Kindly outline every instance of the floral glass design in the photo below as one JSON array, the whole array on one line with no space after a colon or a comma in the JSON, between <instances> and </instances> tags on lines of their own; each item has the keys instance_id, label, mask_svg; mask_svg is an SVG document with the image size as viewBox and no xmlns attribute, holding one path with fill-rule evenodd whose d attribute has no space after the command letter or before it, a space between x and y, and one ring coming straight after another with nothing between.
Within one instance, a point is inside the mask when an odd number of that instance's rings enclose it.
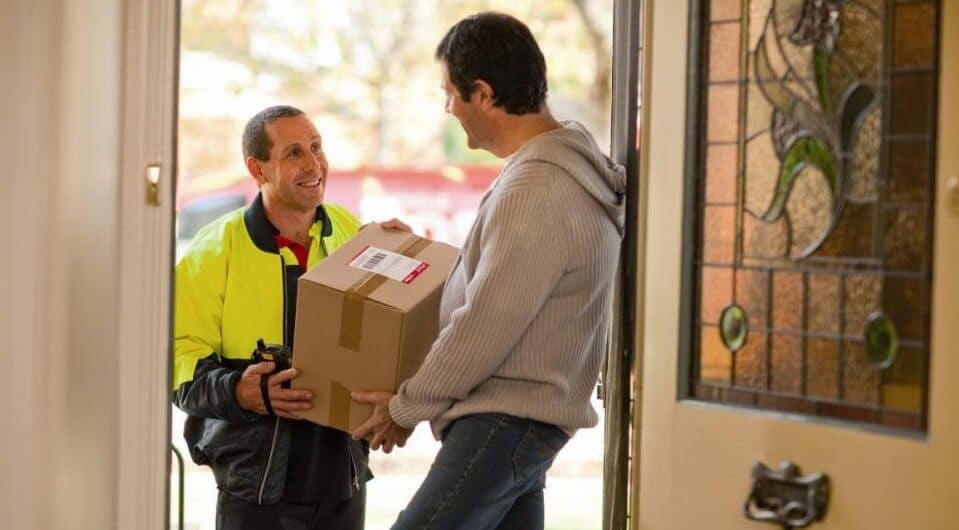
<instances>
[{"instance_id":1,"label":"floral glass design","mask_svg":"<svg viewBox=\"0 0 959 530\"><path fill-rule=\"evenodd\" d=\"M701 0L694 3L698 39L691 60L700 67L689 83L695 105L690 122L697 141L690 145L689 207L697 221L688 235L693 251L688 272L696 303L686 331L690 337L688 396L693 398L871 423L907 430L925 430L931 273L931 256L939 2L932 0Z\"/></svg>"}]
</instances>

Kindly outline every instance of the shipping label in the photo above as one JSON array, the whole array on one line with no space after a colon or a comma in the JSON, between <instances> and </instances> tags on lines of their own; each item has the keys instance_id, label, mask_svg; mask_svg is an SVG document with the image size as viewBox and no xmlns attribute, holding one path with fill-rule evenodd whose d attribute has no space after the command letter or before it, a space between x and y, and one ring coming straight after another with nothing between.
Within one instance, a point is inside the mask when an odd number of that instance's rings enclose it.
<instances>
[{"instance_id":1,"label":"shipping label","mask_svg":"<svg viewBox=\"0 0 959 530\"><path fill-rule=\"evenodd\" d=\"M394 252L368 246L349 263L350 267L382 275L394 280L407 284L411 283L428 268L429 264Z\"/></svg>"}]
</instances>

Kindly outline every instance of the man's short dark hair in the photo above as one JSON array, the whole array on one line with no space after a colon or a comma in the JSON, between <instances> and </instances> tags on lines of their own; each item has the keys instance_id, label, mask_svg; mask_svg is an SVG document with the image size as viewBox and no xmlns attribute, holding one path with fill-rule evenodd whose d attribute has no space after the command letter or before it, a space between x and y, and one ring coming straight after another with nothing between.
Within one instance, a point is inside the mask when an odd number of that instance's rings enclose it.
<instances>
[{"instance_id":1,"label":"man's short dark hair","mask_svg":"<svg viewBox=\"0 0 959 530\"><path fill-rule=\"evenodd\" d=\"M300 116L305 114L302 110L288 105L270 106L255 115L245 125L242 138L242 144L244 160L252 156L261 161L268 161L270 157L270 150L272 146L272 142L266 131L266 126L280 118Z\"/></svg>"},{"instance_id":2,"label":"man's short dark hair","mask_svg":"<svg viewBox=\"0 0 959 530\"><path fill-rule=\"evenodd\" d=\"M436 50L435 57L446 65L452 83L460 93L463 100L469 102L476 80L483 80L492 87L494 94L494 105L503 107L508 113L518 115L534 112L538 112L547 95L546 67L544 57L529 28L516 18L502 13L484 12L466 18L455 24L442 39Z\"/></svg>"}]
</instances>

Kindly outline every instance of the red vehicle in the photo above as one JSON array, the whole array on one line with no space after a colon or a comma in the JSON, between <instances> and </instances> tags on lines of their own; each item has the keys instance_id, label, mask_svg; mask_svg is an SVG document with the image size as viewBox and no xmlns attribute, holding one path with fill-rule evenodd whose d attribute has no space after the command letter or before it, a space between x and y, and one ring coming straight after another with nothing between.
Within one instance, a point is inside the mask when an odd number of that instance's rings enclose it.
<instances>
[{"instance_id":1,"label":"red vehicle","mask_svg":"<svg viewBox=\"0 0 959 530\"><path fill-rule=\"evenodd\" d=\"M326 186L325 200L342 205L352 211L364 222L383 220L395 217L407 222L418 234L456 245L462 242L474 218L479 201L499 172L500 167L484 165L460 166L449 165L430 169L399 167L361 167L349 170L331 170ZM178 219L177 238L180 245L188 242L198 229L225 213L249 203L258 191L255 181L242 169L197 177L186 182L178 189L177 204Z\"/></svg>"}]
</instances>

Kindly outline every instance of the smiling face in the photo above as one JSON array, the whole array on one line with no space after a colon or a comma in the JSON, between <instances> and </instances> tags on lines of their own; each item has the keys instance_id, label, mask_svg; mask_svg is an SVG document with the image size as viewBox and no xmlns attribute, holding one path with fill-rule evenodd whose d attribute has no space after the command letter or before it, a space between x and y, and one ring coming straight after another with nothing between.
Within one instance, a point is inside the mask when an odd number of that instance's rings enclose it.
<instances>
[{"instance_id":1,"label":"smiling face","mask_svg":"<svg viewBox=\"0 0 959 530\"><path fill-rule=\"evenodd\" d=\"M266 201L281 208L297 212L312 212L323 202L326 179L328 174L328 162L322 148L322 138L313 124L304 114L296 116L280 118L266 125L265 131L271 142L268 160L264 161L251 157L247 161L250 170L260 187Z\"/></svg>"}]
</instances>

